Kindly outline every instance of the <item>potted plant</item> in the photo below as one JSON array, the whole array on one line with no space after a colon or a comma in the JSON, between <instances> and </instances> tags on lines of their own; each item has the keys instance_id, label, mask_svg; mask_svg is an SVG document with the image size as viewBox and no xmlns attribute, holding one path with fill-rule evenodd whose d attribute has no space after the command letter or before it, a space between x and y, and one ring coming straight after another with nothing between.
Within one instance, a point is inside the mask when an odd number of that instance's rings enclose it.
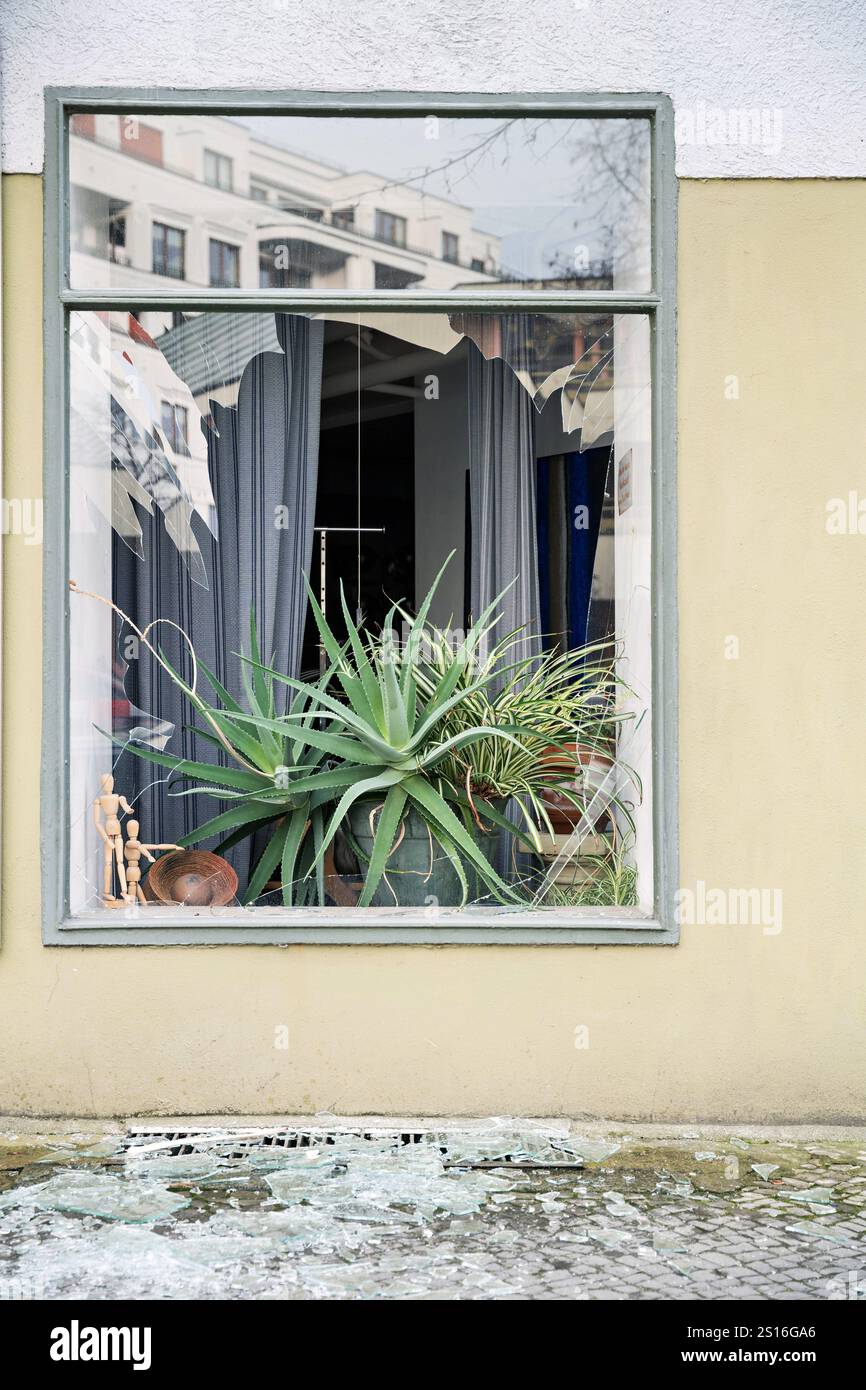
<instances>
[{"instance_id":1,"label":"potted plant","mask_svg":"<svg viewBox=\"0 0 866 1390\"><path fill-rule=\"evenodd\" d=\"M262 662L252 618L249 656L241 656L245 701L238 701L203 667L220 705L209 702L152 647L145 634L138 634L193 705L204 724L196 731L221 749L229 763L219 766L179 759L138 744L122 744L190 785L174 794L207 795L234 803L180 840L185 847L220 835L219 851L260 830L267 840L242 899L251 904L278 877L285 906L326 903L325 865L339 830L348 837L364 874L357 905L459 905L484 898L515 906L527 900L517 873L509 883L493 864L504 835L515 863L520 850L541 851L540 833L551 833L550 792L579 811L581 794L574 784L573 749L594 751L618 720L617 697L620 688L610 651L597 647L514 660L515 635L484 653L499 601L490 605L456 647L427 618L440 573L414 619L395 603L380 634L359 630L342 598L347 640L339 642L310 590L310 603L329 665L317 682L296 680ZM407 623L404 643L395 642L392 628L398 617ZM279 712L276 687L287 689L287 706Z\"/></svg>"}]
</instances>

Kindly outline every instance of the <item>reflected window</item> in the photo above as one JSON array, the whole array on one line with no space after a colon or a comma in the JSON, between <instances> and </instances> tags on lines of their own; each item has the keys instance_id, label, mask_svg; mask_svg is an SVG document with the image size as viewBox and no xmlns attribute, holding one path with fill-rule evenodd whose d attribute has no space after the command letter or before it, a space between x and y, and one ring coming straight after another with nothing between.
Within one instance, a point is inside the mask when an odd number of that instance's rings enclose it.
<instances>
[{"instance_id":1,"label":"reflected window","mask_svg":"<svg viewBox=\"0 0 866 1390\"><path fill-rule=\"evenodd\" d=\"M127 210L125 205L119 204L109 204L108 229L109 255L112 261L119 264L129 264L126 250L127 238Z\"/></svg>"},{"instance_id":2,"label":"reflected window","mask_svg":"<svg viewBox=\"0 0 866 1390\"><path fill-rule=\"evenodd\" d=\"M92 140L96 139L96 116L91 113L77 113L70 118L70 135Z\"/></svg>"},{"instance_id":3,"label":"reflected window","mask_svg":"<svg viewBox=\"0 0 866 1390\"><path fill-rule=\"evenodd\" d=\"M332 210L332 225L345 230L352 230L355 225L355 211L354 207L346 207Z\"/></svg>"},{"instance_id":4,"label":"reflected window","mask_svg":"<svg viewBox=\"0 0 866 1390\"><path fill-rule=\"evenodd\" d=\"M375 218L375 234L378 239L404 248L407 243L407 222L405 218L377 208Z\"/></svg>"},{"instance_id":5,"label":"reflected window","mask_svg":"<svg viewBox=\"0 0 866 1390\"><path fill-rule=\"evenodd\" d=\"M215 239L209 239L209 282L213 287L234 288L240 286L240 251L237 246Z\"/></svg>"},{"instance_id":6,"label":"reflected window","mask_svg":"<svg viewBox=\"0 0 866 1390\"><path fill-rule=\"evenodd\" d=\"M259 284L261 288L309 288L312 282L312 268L309 257L303 244L292 244L286 241L263 241L259 248Z\"/></svg>"},{"instance_id":7,"label":"reflected window","mask_svg":"<svg viewBox=\"0 0 866 1390\"><path fill-rule=\"evenodd\" d=\"M213 187L226 190L232 190L232 160L225 155L209 150L204 151L204 182Z\"/></svg>"},{"instance_id":8,"label":"reflected window","mask_svg":"<svg viewBox=\"0 0 866 1390\"><path fill-rule=\"evenodd\" d=\"M374 265L374 288L382 290L402 290L422 283L424 275L377 262Z\"/></svg>"},{"instance_id":9,"label":"reflected window","mask_svg":"<svg viewBox=\"0 0 866 1390\"><path fill-rule=\"evenodd\" d=\"M185 456L190 456L190 451L187 441L187 407L163 401L161 411L162 431L169 448L173 453Z\"/></svg>"},{"instance_id":10,"label":"reflected window","mask_svg":"<svg viewBox=\"0 0 866 1390\"><path fill-rule=\"evenodd\" d=\"M323 221L324 213L323 208L300 204L288 197L279 197L277 201L281 210L288 213L292 216L315 222Z\"/></svg>"},{"instance_id":11,"label":"reflected window","mask_svg":"<svg viewBox=\"0 0 866 1390\"><path fill-rule=\"evenodd\" d=\"M185 231L162 223L154 222L152 230L152 268L154 274L180 280L185 279Z\"/></svg>"}]
</instances>

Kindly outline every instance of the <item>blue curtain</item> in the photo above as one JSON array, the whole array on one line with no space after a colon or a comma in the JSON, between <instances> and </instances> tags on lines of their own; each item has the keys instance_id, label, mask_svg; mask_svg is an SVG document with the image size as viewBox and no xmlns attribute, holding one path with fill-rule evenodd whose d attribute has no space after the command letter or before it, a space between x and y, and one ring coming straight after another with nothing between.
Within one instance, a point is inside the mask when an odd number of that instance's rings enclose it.
<instances>
[{"instance_id":1,"label":"blue curtain","mask_svg":"<svg viewBox=\"0 0 866 1390\"><path fill-rule=\"evenodd\" d=\"M563 645L571 649L585 644L588 637L592 582L610 453L608 447L547 457L538 460L537 495L537 513L540 617L545 646Z\"/></svg>"}]
</instances>

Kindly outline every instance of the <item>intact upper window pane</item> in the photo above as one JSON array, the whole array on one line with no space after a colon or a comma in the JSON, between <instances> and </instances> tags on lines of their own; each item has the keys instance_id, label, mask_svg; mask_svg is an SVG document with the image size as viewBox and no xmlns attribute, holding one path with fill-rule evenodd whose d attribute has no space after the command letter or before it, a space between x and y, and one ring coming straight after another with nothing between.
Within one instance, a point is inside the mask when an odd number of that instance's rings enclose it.
<instances>
[{"instance_id":1,"label":"intact upper window pane","mask_svg":"<svg viewBox=\"0 0 866 1390\"><path fill-rule=\"evenodd\" d=\"M635 293L650 289L650 122L644 118L382 116L285 116L121 115L115 112L71 117L69 130L71 228L70 275L73 288L155 288L180 278L194 288L214 284L209 268L210 247L216 239L239 247L240 287L278 286L335 291L422 289L434 292L524 289L612 289ZM165 237L166 224L176 226L173 238ZM157 231L166 251L156 254Z\"/></svg>"}]
</instances>

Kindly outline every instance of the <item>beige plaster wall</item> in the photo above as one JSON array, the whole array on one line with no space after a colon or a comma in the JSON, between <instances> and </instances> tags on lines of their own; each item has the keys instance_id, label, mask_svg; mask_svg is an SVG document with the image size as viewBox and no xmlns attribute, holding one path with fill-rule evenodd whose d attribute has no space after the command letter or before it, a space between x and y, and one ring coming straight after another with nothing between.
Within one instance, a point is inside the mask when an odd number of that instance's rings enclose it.
<instances>
[{"instance_id":1,"label":"beige plaster wall","mask_svg":"<svg viewBox=\"0 0 866 1390\"><path fill-rule=\"evenodd\" d=\"M866 276L866 190L862 181L685 181L680 200L680 479L681 869L683 886L782 889L782 931L766 935L759 926L685 926L679 947L389 947L43 948L39 921L40 547L5 538L4 600L3 939L0 955L0 1110L34 1114L99 1115L151 1112L533 1113L664 1120L828 1120L863 1118L866 949L866 631L866 535L830 536L825 525L827 500L866 485ZM4 324L5 496L41 493L41 180L23 174L4 179ZM280 1024L291 1030L288 1051L274 1046ZM42 717L60 718L59 690ZM588 1048L574 1047L578 1027L588 1028ZM739 641L739 658L725 657L729 637Z\"/></svg>"}]
</instances>

